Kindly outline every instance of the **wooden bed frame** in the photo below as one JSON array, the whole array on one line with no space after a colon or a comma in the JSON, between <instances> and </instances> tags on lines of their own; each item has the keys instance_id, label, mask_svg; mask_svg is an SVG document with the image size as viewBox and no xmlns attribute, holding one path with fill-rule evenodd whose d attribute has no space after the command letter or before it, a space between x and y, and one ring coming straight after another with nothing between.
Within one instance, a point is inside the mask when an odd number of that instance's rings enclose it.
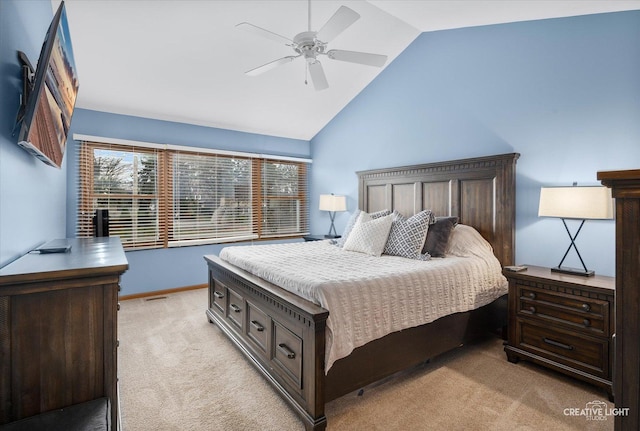
<instances>
[{"instance_id":1,"label":"wooden bed frame","mask_svg":"<svg viewBox=\"0 0 640 431\"><path fill-rule=\"evenodd\" d=\"M327 310L300 297L221 260L217 256L209 255L205 257L209 270L209 305L206 313L211 323L216 323L300 416L307 430L321 430L326 428L325 403L466 343L490 329L498 328L507 318L504 298L477 310L445 316L431 323L393 333L355 349L349 356L336 361L326 375L324 365ZM514 264L515 226L515 167L519 154L513 153L503 155L359 172L359 208L371 212L387 208L410 216L424 209L430 209L438 216L452 215L459 217L461 223L475 227L491 244L502 266Z\"/></svg>"}]
</instances>

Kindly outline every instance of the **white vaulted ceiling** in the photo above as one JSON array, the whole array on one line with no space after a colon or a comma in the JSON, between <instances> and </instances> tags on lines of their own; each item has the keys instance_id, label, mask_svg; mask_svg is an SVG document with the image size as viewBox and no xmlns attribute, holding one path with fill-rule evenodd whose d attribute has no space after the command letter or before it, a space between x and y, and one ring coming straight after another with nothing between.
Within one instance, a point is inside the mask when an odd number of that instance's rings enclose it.
<instances>
[{"instance_id":1,"label":"white vaulted ceiling","mask_svg":"<svg viewBox=\"0 0 640 431\"><path fill-rule=\"evenodd\" d=\"M298 139L309 140L384 69L320 58L329 84L328 90L315 91L310 81L305 86L305 62L300 58L256 77L246 76L243 72L273 60L293 54L291 48L235 28L237 23L248 22L290 38L307 29L308 16L306 0L263 1L181 0L65 0L80 86L77 107L95 110ZM640 9L640 0L568 1L533 0L529 1L435 1L423 0L353 1L313 0L311 4L311 28L317 31L342 4L362 15L360 19L331 41L329 48L384 54L388 56L386 67L422 32L481 25L636 9ZM52 0L54 11L61 1Z\"/></svg>"}]
</instances>

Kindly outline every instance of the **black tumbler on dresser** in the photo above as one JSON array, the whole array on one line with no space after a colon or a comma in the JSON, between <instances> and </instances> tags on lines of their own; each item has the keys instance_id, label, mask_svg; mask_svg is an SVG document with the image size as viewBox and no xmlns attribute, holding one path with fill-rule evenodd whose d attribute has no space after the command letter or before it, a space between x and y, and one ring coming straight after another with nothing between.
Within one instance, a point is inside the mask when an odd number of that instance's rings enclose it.
<instances>
[{"instance_id":1,"label":"black tumbler on dresser","mask_svg":"<svg viewBox=\"0 0 640 431\"><path fill-rule=\"evenodd\" d=\"M109 237L109 209L97 209L93 218L94 237Z\"/></svg>"}]
</instances>

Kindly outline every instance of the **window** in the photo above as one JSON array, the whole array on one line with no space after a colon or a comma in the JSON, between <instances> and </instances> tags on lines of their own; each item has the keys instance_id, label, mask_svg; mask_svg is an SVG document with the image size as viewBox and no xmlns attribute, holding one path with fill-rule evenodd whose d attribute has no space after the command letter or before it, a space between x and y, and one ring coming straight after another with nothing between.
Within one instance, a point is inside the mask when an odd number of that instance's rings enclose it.
<instances>
[{"instance_id":1,"label":"window","mask_svg":"<svg viewBox=\"0 0 640 431\"><path fill-rule=\"evenodd\" d=\"M225 156L176 153L170 155L173 176L172 187L172 210L173 217L170 225L169 242L182 245L210 239L239 240L256 238L252 215L253 211L251 187L252 181L252 164L250 159L237 158Z\"/></svg>"},{"instance_id":2,"label":"window","mask_svg":"<svg viewBox=\"0 0 640 431\"><path fill-rule=\"evenodd\" d=\"M261 179L260 184L262 189L261 204L261 231L262 237L296 234L302 230L306 230L306 224L302 224L306 217L306 165L267 160L263 160L260 165L261 173Z\"/></svg>"},{"instance_id":3,"label":"window","mask_svg":"<svg viewBox=\"0 0 640 431\"><path fill-rule=\"evenodd\" d=\"M307 167L305 162L235 155L161 148L151 148L82 141L81 145L79 174L78 237L93 236L93 216L96 209L109 209L110 235L119 236L126 249L168 247L304 235L308 233Z\"/></svg>"},{"instance_id":4,"label":"window","mask_svg":"<svg viewBox=\"0 0 640 431\"><path fill-rule=\"evenodd\" d=\"M110 146L82 145L80 155L79 177L80 183L78 225L78 237L93 236L93 216L97 208L109 210L109 221L110 235L119 236L126 247L154 247L163 245L161 233L162 223L160 216L161 203L158 176L158 168L162 155L155 151L143 149L127 149Z\"/></svg>"}]
</instances>

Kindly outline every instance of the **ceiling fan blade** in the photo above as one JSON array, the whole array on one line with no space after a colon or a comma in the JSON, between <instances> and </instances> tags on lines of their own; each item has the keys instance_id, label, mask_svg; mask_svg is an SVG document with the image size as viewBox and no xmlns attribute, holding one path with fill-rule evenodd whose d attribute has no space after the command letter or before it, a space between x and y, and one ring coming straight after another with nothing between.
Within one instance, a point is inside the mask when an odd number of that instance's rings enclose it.
<instances>
[{"instance_id":1,"label":"ceiling fan blade","mask_svg":"<svg viewBox=\"0 0 640 431\"><path fill-rule=\"evenodd\" d=\"M290 39L270 31L246 22L241 23L236 25L236 27L260 36L274 41L280 43L282 43L288 46L292 46L294 42Z\"/></svg>"},{"instance_id":2,"label":"ceiling fan blade","mask_svg":"<svg viewBox=\"0 0 640 431\"><path fill-rule=\"evenodd\" d=\"M274 68L280 65L290 62L299 57L300 56L287 56L270 62L258 67L245 72L246 75L252 76L256 76Z\"/></svg>"},{"instance_id":3,"label":"ceiling fan blade","mask_svg":"<svg viewBox=\"0 0 640 431\"><path fill-rule=\"evenodd\" d=\"M360 18L360 14L345 6L341 6L335 13L316 34L316 38L321 41L327 43L333 39L356 21Z\"/></svg>"},{"instance_id":4,"label":"ceiling fan blade","mask_svg":"<svg viewBox=\"0 0 640 431\"><path fill-rule=\"evenodd\" d=\"M373 54L361 52L341 50L330 50L325 54L330 58L336 60L349 62L373 66L382 67L385 63L387 59L386 55Z\"/></svg>"},{"instance_id":5,"label":"ceiling fan blade","mask_svg":"<svg viewBox=\"0 0 640 431\"><path fill-rule=\"evenodd\" d=\"M315 90L318 91L323 90L328 88L328 83L322 66L320 62L316 60L308 65L310 74Z\"/></svg>"}]
</instances>

